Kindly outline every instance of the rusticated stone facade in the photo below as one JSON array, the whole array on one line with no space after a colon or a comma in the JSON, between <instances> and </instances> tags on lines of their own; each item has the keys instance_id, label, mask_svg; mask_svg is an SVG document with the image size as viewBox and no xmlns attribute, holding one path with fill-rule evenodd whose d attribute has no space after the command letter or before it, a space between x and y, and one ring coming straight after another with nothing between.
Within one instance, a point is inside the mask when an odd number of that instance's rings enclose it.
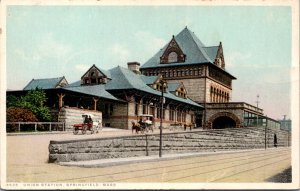
<instances>
[{"instance_id":1,"label":"rusticated stone facade","mask_svg":"<svg viewBox=\"0 0 300 191\"><path fill-rule=\"evenodd\" d=\"M87 110L82 109L65 107L60 110L58 114L58 122L63 122L65 123L65 127L67 131L72 131L73 129L73 125L76 124L83 123L83 120L82 115L86 113L91 114L94 116L93 121L96 121L101 120L102 122L102 112L99 111Z\"/></svg>"}]
</instances>

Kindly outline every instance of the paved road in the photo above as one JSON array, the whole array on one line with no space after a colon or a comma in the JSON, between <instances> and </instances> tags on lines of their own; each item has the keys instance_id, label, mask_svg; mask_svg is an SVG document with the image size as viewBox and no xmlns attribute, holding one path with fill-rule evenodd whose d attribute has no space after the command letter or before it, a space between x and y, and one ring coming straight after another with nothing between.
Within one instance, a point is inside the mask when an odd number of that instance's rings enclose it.
<instances>
[{"instance_id":1,"label":"paved road","mask_svg":"<svg viewBox=\"0 0 300 191\"><path fill-rule=\"evenodd\" d=\"M8 136L7 139L8 144L7 149L8 154L7 177L7 181L18 182L171 182L194 182L198 183L203 182L237 182L241 183L256 182L263 182L267 179L281 172L291 166L291 153L290 148L282 148L244 152L240 152L221 154L206 155L181 159L176 159L161 161L136 163L124 165L94 168L70 167L47 163L48 155L48 147L49 141L54 139L73 138L72 134L65 134L63 135L41 135L19 136ZM104 132L100 135L94 136L101 136L130 135L130 131L124 132Z\"/></svg>"}]
</instances>

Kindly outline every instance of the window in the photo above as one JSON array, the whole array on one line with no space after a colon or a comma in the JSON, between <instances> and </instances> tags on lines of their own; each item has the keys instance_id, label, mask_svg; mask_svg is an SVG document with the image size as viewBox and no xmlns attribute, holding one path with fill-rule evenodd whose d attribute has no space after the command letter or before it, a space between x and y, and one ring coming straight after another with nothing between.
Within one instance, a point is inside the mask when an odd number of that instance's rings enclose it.
<instances>
[{"instance_id":1,"label":"window","mask_svg":"<svg viewBox=\"0 0 300 191\"><path fill-rule=\"evenodd\" d=\"M136 102L135 107L135 115L138 115L138 106L139 106Z\"/></svg>"},{"instance_id":2,"label":"window","mask_svg":"<svg viewBox=\"0 0 300 191\"><path fill-rule=\"evenodd\" d=\"M161 108L157 108L157 118L161 118L161 114L160 111L161 113ZM165 119L165 109L163 109L162 112L162 118Z\"/></svg>"},{"instance_id":3,"label":"window","mask_svg":"<svg viewBox=\"0 0 300 191\"><path fill-rule=\"evenodd\" d=\"M110 115L114 114L113 113L113 104L110 104Z\"/></svg>"},{"instance_id":4,"label":"window","mask_svg":"<svg viewBox=\"0 0 300 191\"><path fill-rule=\"evenodd\" d=\"M176 52L172 52L170 54L169 52L168 58L168 62L170 63L179 61L178 60L178 56Z\"/></svg>"},{"instance_id":5,"label":"window","mask_svg":"<svg viewBox=\"0 0 300 191\"><path fill-rule=\"evenodd\" d=\"M157 118L160 118L161 114L160 116L160 108L157 108Z\"/></svg>"},{"instance_id":6,"label":"window","mask_svg":"<svg viewBox=\"0 0 300 191\"><path fill-rule=\"evenodd\" d=\"M147 104L143 104L143 114L147 114L148 113L147 110Z\"/></svg>"},{"instance_id":7,"label":"window","mask_svg":"<svg viewBox=\"0 0 300 191\"><path fill-rule=\"evenodd\" d=\"M174 121L175 117L174 118L175 114L175 111L171 109L169 111L169 120Z\"/></svg>"},{"instance_id":8,"label":"window","mask_svg":"<svg viewBox=\"0 0 300 191\"><path fill-rule=\"evenodd\" d=\"M186 122L186 113L184 111L182 114L182 122Z\"/></svg>"},{"instance_id":9,"label":"window","mask_svg":"<svg viewBox=\"0 0 300 191\"><path fill-rule=\"evenodd\" d=\"M91 78L91 84L96 84L96 78Z\"/></svg>"},{"instance_id":10,"label":"window","mask_svg":"<svg viewBox=\"0 0 300 191\"><path fill-rule=\"evenodd\" d=\"M155 118L155 114L154 116L155 112L155 109L152 105L150 108L150 115L153 115Z\"/></svg>"},{"instance_id":11,"label":"window","mask_svg":"<svg viewBox=\"0 0 300 191\"><path fill-rule=\"evenodd\" d=\"M183 114L179 111L177 111L177 121L180 122L181 122L181 114Z\"/></svg>"}]
</instances>

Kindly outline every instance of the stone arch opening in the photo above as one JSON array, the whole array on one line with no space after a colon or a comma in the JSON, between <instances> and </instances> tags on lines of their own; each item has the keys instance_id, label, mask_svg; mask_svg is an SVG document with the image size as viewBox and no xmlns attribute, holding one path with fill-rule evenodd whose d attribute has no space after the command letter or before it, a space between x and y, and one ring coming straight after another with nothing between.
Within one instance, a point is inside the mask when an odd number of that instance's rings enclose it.
<instances>
[{"instance_id":1,"label":"stone arch opening","mask_svg":"<svg viewBox=\"0 0 300 191\"><path fill-rule=\"evenodd\" d=\"M217 118L213 121L212 128L215 129L219 129L230 128L234 128L236 127L236 123L232 118L225 116L221 116Z\"/></svg>"},{"instance_id":2,"label":"stone arch opening","mask_svg":"<svg viewBox=\"0 0 300 191\"><path fill-rule=\"evenodd\" d=\"M219 112L210 117L206 124L206 128L212 129L212 128L216 129L229 128L238 128L242 126L242 125L239 118L234 114L229 112Z\"/></svg>"}]
</instances>

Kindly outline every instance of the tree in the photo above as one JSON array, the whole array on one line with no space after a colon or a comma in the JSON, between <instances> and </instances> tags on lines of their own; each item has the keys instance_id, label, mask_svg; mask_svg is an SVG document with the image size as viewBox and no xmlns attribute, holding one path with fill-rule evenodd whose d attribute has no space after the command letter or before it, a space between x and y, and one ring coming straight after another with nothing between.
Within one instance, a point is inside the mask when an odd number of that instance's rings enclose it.
<instances>
[{"instance_id":1,"label":"tree","mask_svg":"<svg viewBox=\"0 0 300 191\"><path fill-rule=\"evenodd\" d=\"M37 118L40 121L50 121L51 119L50 111L48 107L44 105L47 99L44 91L40 89L36 88L35 90L31 90L25 95L18 98L15 96L8 96L7 99L7 108L13 108L11 107L17 108L21 108L30 110Z\"/></svg>"}]
</instances>

